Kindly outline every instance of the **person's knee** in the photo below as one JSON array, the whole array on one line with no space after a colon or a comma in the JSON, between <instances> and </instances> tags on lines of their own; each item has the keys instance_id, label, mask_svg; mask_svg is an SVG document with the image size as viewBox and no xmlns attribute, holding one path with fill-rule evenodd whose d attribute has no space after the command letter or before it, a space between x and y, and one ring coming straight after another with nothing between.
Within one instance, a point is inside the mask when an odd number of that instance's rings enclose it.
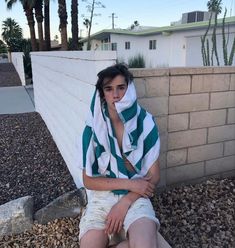
<instances>
[{"instance_id":1,"label":"person's knee","mask_svg":"<svg viewBox=\"0 0 235 248\"><path fill-rule=\"evenodd\" d=\"M80 248L103 248L107 247L108 242L108 238L106 234L105 234L103 230L89 230L83 235L80 241Z\"/></svg>"},{"instance_id":2,"label":"person's knee","mask_svg":"<svg viewBox=\"0 0 235 248\"><path fill-rule=\"evenodd\" d=\"M158 248L156 244L157 243L150 240L136 240L130 239L129 242L129 247L132 248L144 248L142 247L149 248Z\"/></svg>"},{"instance_id":3,"label":"person's knee","mask_svg":"<svg viewBox=\"0 0 235 248\"><path fill-rule=\"evenodd\" d=\"M129 239L129 244L130 248L143 248L141 247L150 248L157 248L157 232L156 225L152 220L145 218L141 218L133 223L130 227L128 231Z\"/></svg>"}]
</instances>

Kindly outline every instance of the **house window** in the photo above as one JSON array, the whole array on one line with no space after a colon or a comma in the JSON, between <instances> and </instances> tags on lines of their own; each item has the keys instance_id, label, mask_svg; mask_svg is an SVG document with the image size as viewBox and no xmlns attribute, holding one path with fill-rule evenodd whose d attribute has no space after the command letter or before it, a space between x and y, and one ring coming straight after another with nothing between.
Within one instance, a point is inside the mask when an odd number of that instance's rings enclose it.
<instances>
[{"instance_id":1,"label":"house window","mask_svg":"<svg viewBox=\"0 0 235 248\"><path fill-rule=\"evenodd\" d=\"M111 47L113 51L116 51L117 49L117 43L111 43Z\"/></svg>"},{"instance_id":2,"label":"house window","mask_svg":"<svg viewBox=\"0 0 235 248\"><path fill-rule=\"evenodd\" d=\"M128 50L130 49L130 42L125 42L125 49Z\"/></svg>"},{"instance_id":3,"label":"house window","mask_svg":"<svg viewBox=\"0 0 235 248\"><path fill-rule=\"evenodd\" d=\"M151 50L155 50L156 48L156 40L149 40L149 49Z\"/></svg>"}]
</instances>

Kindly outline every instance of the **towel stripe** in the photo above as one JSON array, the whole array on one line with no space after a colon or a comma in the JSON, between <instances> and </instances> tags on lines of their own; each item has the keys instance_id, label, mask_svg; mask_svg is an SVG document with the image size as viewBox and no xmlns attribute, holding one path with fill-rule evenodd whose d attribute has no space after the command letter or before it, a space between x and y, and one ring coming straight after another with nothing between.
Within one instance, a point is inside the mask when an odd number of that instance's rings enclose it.
<instances>
[{"instance_id":1,"label":"towel stripe","mask_svg":"<svg viewBox=\"0 0 235 248\"><path fill-rule=\"evenodd\" d=\"M130 120L135 116L136 116L137 112L137 101L135 101L131 107L125 110L120 113L119 114L120 117L124 123L125 123Z\"/></svg>"},{"instance_id":2,"label":"towel stripe","mask_svg":"<svg viewBox=\"0 0 235 248\"><path fill-rule=\"evenodd\" d=\"M91 127L87 126L86 126L83 133L83 137L82 139L83 145L82 143L83 149L83 167L85 167L87 162L86 159L87 161L87 154L89 146L91 142L92 132Z\"/></svg>"}]
</instances>

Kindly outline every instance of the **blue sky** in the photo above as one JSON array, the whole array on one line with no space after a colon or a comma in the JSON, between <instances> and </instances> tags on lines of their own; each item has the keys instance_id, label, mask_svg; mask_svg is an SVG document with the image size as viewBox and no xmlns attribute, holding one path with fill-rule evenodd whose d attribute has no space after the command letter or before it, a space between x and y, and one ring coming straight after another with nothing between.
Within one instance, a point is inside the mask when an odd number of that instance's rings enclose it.
<instances>
[{"instance_id":1,"label":"blue sky","mask_svg":"<svg viewBox=\"0 0 235 248\"><path fill-rule=\"evenodd\" d=\"M126 28L132 24L136 19L142 26L157 26L155 27L168 26L173 21L178 21L181 17L183 13L196 10L207 11L207 0L166 0L162 1L156 0L147 0L143 1L137 0L99 0L107 7L103 9L96 9L95 11L101 15L96 17L95 17L92 29L92 33L112 27L111 14L115 12L115 28ZM24 37L29 37L27 21L20 3L16 3L10 11L6 9L6 5L4 0L0 0L0 28L3 20L9 17L15 19L23 29ZM51 8L50 12L51 16L51 38L53 39L55 35L60 36L58 31L59 21L57 13L57 1L51 1ZM82 15L88 16L86 9L86 3L79 0L79 27L84 37L86 35L86 31L85 27L82 23ZM223 12L226 5L228 11L227 16L235 16L235 0L223 0ZM71 0L66 0L68 16L70 15L71 7ZM68 19L68 36L71 36L71 32L70 17Z\"/></svg>"}]
</instances>

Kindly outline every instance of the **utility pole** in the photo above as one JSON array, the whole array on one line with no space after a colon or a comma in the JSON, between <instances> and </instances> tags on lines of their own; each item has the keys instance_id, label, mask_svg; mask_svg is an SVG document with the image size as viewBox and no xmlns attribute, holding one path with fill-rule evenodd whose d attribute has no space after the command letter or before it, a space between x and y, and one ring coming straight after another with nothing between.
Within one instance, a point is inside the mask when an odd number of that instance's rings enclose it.
<instances>
[{"instance_id":1,"label":"utility pole","mask_svg":"<svg viewBox=\"0 0 235 248\"><path fill-rule=\"evenodd\" d=\"M114 23L114 18L118 18L119 17L115 16L115 13L113 13L111 14L113 15L108 17L112 17L112 28L113 30L115 26Z\"/></svg>"}]
</instances>

